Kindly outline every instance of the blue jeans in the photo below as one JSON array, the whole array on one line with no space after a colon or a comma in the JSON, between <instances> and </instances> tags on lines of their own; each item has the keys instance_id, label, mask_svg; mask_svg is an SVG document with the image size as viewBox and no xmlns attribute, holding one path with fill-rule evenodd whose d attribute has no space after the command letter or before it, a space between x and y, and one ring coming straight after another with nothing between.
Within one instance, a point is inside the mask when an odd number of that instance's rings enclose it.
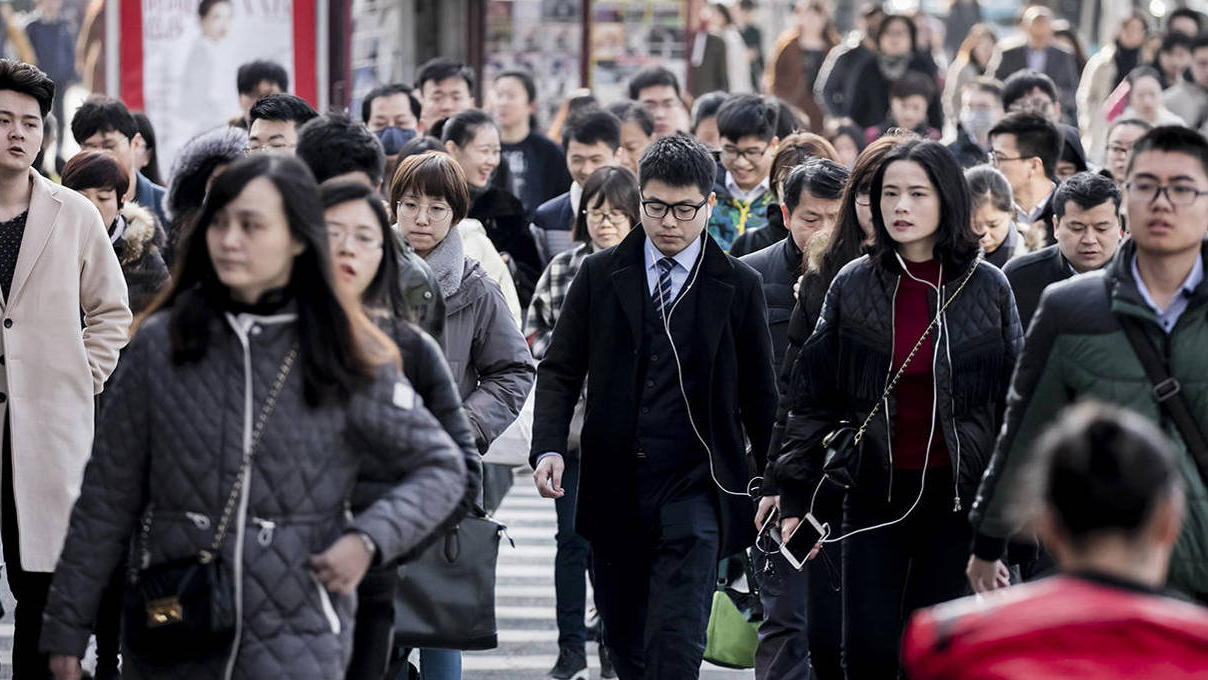
<instances>
[{"instance_id":1,"label":"blue jeans","mask_svg":"<svg viewBox=\"0 0 1208 680\"><path fill-rule=\"evenodd\" d=\"M590 556L590 544L573 530L579 478L580 460L576 452L571 452L564 460L565 467L562 480L565 495L555 500L557 519L555 567L556 610L559 648L572 647L580 651L584 649L587 635L585 621L586 585L584 577L589 568Z\"/></svg>"},{"instance_id":2,"label":"blue jeans","mask_svg":"<svg viewBox=\"0 0 1208 680\"><path fill-rule=\"evenodd\" d=\"M420 649L421 680L460 680L462 676L462 665L461 652L457 650L431 649Z\"/></svg>"}]
</instances>

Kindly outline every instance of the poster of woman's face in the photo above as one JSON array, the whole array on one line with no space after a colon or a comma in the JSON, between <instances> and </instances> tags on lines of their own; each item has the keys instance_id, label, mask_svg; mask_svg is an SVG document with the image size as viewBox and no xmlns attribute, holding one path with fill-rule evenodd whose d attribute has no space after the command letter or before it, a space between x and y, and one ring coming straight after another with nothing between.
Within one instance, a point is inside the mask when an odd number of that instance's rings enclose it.
<instances>
[{"instance_id":1,"label":"poster of woman's face","mask_svg":"<svg viewBox=\"0 0 1208 680\"><path fill-rule=\"evenodd\" d=\"M228 0L215 0L208 2L204 0L200 3L199 10L200 29L203 36L211 42L218 43L225 39L229 33L234 16L234 5Z\"/></svg>"}]
</instances>

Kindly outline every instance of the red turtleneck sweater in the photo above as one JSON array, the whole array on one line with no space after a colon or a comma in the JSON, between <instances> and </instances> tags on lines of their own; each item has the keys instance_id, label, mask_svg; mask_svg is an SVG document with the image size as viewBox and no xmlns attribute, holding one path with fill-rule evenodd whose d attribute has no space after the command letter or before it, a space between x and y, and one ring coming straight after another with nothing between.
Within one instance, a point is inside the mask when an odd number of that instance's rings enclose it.
<instances>
[{"instance_id":1,"label":"red turtleneck sweater","mask_svg":"<svg viewBox=\"0 0 1208 680\"><path fill-rule=\"evenodd\" d=\"M898 469L918 470L951 465L943 434L937 404L935 427L929 459L927 455L927 437L931 434L934 392L933 362L936 330L933 329L911 361L896 389L896 411L894 416L893 447L893 466ZM932 287L902 273L895 300L893 366L895 374L931 321L935 312L928 298L933 291ZM918 279L936 285L940 284L940 264L935 260L920 263L906 262L909 272Z\"/></svg>"}]
</instances>

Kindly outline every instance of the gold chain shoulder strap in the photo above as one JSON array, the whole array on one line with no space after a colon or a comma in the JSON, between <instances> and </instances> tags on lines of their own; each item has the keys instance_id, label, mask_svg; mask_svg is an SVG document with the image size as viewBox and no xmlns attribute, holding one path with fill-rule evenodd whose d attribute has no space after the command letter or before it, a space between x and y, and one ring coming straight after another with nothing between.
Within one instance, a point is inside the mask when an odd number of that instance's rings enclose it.
<instances>
[{"instance_id":1,"label":"gold chain shoulder strap","mask_svg":"<svg viewBox=\"0 0 1208 680\"><path fill-rule=\"evenodd\" d=\"M971 278L981 261L982 257L978 256L954 293L944 302L908 355L890 382L886 387L882 396L877 402L854 436L852 447L860 442L872 420L879 411L882 405L894 389L904 374L905 370L950 304L957 298Z\"/></svg>"},{"instance_id":2,"label":"gold chain shoulder strap","mask_svg":"<svg viewBox=\"0 0 1208 680\"><path fill-rule=\"evenodd\" d=\"M298 346L295 342L281 365L275 382L260 412L249 446L244 452L243 458L231 492L225 506L209 550L201 551L201 563L208 563L219 550L227 532L233 510L239 499L246 473L250 466L254 453L258 447L267 420L274 408L298 354Z\"/></svg>"}]
</instances>

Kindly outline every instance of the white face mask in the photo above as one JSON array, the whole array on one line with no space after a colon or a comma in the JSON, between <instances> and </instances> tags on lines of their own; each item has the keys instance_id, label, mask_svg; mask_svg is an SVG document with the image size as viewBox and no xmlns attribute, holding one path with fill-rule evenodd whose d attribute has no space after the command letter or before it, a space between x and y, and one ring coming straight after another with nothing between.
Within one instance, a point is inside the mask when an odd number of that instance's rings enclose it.
<instances>
[{"instance_id":1,"label":"white face mask","mask_svg":"<svg viewBox=\"0 0 1208 680\"><path fill-rule=\"evenodd\" d=\"M960 122L964 129L976 139L980 139L986 136L990 130L996 123L998 118L993 111L985 110L970 110L962 113L960 117Z\"/></svg>"}]
</instances>

